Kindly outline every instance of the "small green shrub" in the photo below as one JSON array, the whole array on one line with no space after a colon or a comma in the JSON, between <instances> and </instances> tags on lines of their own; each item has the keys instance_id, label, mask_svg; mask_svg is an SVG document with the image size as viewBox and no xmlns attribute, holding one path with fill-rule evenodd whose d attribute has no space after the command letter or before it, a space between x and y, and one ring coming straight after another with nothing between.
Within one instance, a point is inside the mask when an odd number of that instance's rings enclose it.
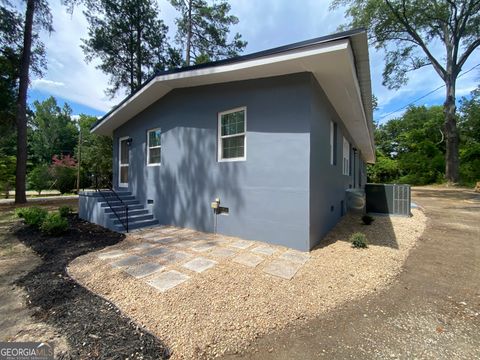
<instances>
[{"instance_id":1,"label":"small green shrub","mask_svg":"<svg viewBox=\"0 0 480 360\"><path fill-rule=\"evenodd\" d=\"M370 225L374 220L374 218L372 216L368 215L363 215L362 218L363 223L366 225Z\"/></svg>"},{"instance_id":2,"label":"small green shrub","mask_svg":"<svg viewBox=\"0 0 480 360\"><path fill-rule=\"evenodd\" d=\"M45 218L40 228L43 233L54 236L58 236L64 233L68 228L68 221L58 213L49 213Z\"/></svg>"},{"instance_id":3,"label":"small green shrub","mask_svg":"<svg viewBox=\"0 0 480 360\"><path fill-rule=\"evenodd\" d=\"M72 212L72 209L68 206L61 206L58 211L61 217L65 218L66 217Z\"/></svg>"},{"instance_id":4,"label":"small green shrub","mask_svg":"<svg viewBox=\"0 0 480 360\"><path fill-rule=\"evenodd\" d=\"M368 248L367 241L365 234L358 232L356 232L350 236L350 240L352 244L352 247L357 248Z\"/></svg>"},{"instance_id":5,"label":"small green shrub","mask_svg":"<svg viewBox=\"0 0 480 360\"><path fill-rule=\"evenodd\" d=\"M48 214L48 212L44 209L36 207L31 207L27 208L24 208L17 211L17 216L23 218L26 224L34 227L39 228Z\"/></svg>"},{"instance_id":6,"label":"small green shrub","mask_svg":"<svg viewBox=\"0 0 480 360\"><path fill-rule=\"evenodd\" d=\"M15 211L15 215L19 218L24 218L24 213L26 209L29 209L27 208L17 208Z\"/></svg>"}]
</instances>

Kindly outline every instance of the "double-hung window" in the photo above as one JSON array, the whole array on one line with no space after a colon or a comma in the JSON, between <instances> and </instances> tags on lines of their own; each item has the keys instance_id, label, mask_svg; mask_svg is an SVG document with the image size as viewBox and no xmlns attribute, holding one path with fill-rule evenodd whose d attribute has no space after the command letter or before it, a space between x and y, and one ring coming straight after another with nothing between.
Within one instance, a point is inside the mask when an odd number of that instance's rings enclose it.
<instances>
[{"instance_id":1,"label":"double-hung window","mask_svg":"<svg viewBox=\"0 0 480 360\"><path fill-rule=\"evenodd\" d=\"M350 144L346 138L344 136L343 138L343 175L350 175Z\"/></svg>"},{"instance_id":2,"label":"double-hung window","mask_svg":"<svg viewBox=\"0 0 480 360\"><path fill-rule=\"evenodd\" d=\"M243 107L219 113L218 118L218 161L233 161L246 160L246 108Z\"/></svg>"},{"instance_id":3,"label":"double-hung window","mask_svg":"<svg viewBox=\"0 0 480 360\"><path fill-rule=\"evenodd\" d=\"M332 121L330 121L330 164L332 165L336 165L337 163L337 124Z\"/></svg>"},{"instance_id":4,"label":"double-hung window","mask_svg":"<svg viewBox=\"0 0 480 360\"><path fill-rule=\"evenodd\" d=\"M153 166L160 165L161 161L161 128L156 129L148 130L147 135L147 166Z\"/></svg>"}]
</instances>

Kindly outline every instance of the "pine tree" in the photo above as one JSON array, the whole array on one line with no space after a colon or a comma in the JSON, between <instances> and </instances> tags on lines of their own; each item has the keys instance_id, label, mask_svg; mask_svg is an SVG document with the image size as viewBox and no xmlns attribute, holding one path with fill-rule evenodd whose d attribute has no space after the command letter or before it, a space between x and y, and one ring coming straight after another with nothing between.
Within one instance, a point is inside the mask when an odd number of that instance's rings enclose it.
<instances>
[{"instance_id":1,"label":"pine tree","mask_svg":"<svg viewBox=\"0 0 480 360\"><path fill-rule=\"evenodd\" d=\"M232 41L228 42L228 36L230 32L230 27L238 23L238 18L233 15L229 15L231 8L227 1L223 0L210 5L204 0L170 0L171 4L179 11L180 17L176 19L177 29L176 41L185 49L185 62L187 66L191 64L192 59L195 64L236 56L243 51L247 44L242 38L239 32L235 34Z\"/></svg>"},{"instance_id":2,"label":"pine tree","mask_svg":"<svg viewBox=\"0 0 480 360\"><path fill-rule=\"evenodd\" d=\"M111 96L115 95L120 89L126 89L130 93L136 91L156 70L164 70L169 62L168 53L169 49L166 41L168 28L158 16L159 11L155 1L151 0L100 0L95 7L89 7L85 14L89 24L88 39L84 39L82 47L88 61L98 57L102 63L97 67L110 76L110 87L106 92Z\"/></svg>"}]
</instances>

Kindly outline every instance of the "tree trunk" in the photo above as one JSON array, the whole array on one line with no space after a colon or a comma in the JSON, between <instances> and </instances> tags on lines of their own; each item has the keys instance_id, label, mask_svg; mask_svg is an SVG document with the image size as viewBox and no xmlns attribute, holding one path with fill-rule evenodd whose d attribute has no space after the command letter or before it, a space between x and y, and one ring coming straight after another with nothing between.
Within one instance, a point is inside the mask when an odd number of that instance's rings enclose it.
<instances>
[{"instance_id":1,"label":"tree trunk","mask_svg":"<svg viewBox=\"0 0 480 360\"><path fill-rule=\"evenodd\" d=\"M16 116L17 134L17 148L16 171L15 204L21 204L26 203L26 175L27 153L27 122L26 111L27 93L29 82L29 72L31 57L32 33L33 21L35 9L35 0L28 0L27 3L25 18L23 48L20 66L19 91L17 101L17 112Z\"/></svg>"},{"instance_id":2,"label":"tree trunk","mask_svg":"<svg viewBox=\"0 0 480 360\"><path fill-rule=\"evenodd\" d=\"M455 87L455 80L446 80L446 99L444 105L445 123L444 121L446 141L446 168L445 177L448 183L453 184L459 182L459 156L458 151L459 139L456 122Z\"/></svg>"},{"instance_id":3,"label":"tree trunk","mask_svg":"<svg viewBox=\"0 0 480 360\"><path fill-rule=\"evenodd\" d=\"M192 0L189 0L188 3L188 31L187 35L186 54L186 65L189 66L190 64L190 55L191 47L192 27Z\"/></svg>"}]
</instances>

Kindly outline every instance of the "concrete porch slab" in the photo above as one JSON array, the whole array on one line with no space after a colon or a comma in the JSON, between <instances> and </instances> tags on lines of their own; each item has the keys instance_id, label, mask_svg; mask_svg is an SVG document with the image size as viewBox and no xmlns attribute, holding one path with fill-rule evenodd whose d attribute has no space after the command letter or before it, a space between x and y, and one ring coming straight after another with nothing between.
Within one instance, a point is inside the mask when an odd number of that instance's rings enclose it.
<instances>
[{"instance_id":1,"label":"concrete porch slab","mask_svg":"<svg viewBox=\"0 0 480 360\"><path fill-rule=\"evenodd\" d=\"M125 272L134 277L138 279L161 271L165 269L165 266L164 266L157 263L148 262L150 263L146 263L139 265L127 268Z\"/></svg>"},{"instance_id":2,"label":"concrete porch slab","mask_svg":"<svg viewBox=\"0 0 480 360\"><path fill-rule=\"evenodd\" d=\"M237 263L247 266L251 267L255 267L259 264L264 260L264 258L250 253L242 253L233 258L232 260Z\"/></svg>"},{"instance_id":3,"label":"concrete porch slab","mask_svg":"<svg viewBox=\"0 0 480 360\"><path fill-rule=\"evenodd\" d=\"M111 263L110 265L114 268L117 268L131 266L139 264L143 259L143 257L135 255L131 255Z\"/></svg>"},{"instance_id":4,"label":"concrete porch slab","mask_svg":"<svg viewBox=\"0 0 480 360\"><path fill-rule=\"evenodd\" d=\"M302 264L293 262L286 260L280 259L276 259L269 263L263 270L264 272L281 278L289 280L292 279L297 272L302 266Z\"/></svg>"},{"instance_id":5,"label":"concrete porch slab","mask_svg":"<svg viewBox=\"0 0 480 360\"><path fill-rule=\"evenodd\" d=\"M216 261L201 257L198 257L182 265L184 267L190 270L200 273L215 266L217 263Z\"/></svg>"},{"instance_id":6,"label":"concrete porch slab","mask_svg":"<svg viewBox=\"0 0 480 360\"><path fill-rule=\"evenodd\" d=\"M147 281L147 285L148 284L160 291L163 292L173 288L178 285L186 281L191 277L175 270L171 270L160 274L153 279Z\"/></svg>"}]
</instances>

